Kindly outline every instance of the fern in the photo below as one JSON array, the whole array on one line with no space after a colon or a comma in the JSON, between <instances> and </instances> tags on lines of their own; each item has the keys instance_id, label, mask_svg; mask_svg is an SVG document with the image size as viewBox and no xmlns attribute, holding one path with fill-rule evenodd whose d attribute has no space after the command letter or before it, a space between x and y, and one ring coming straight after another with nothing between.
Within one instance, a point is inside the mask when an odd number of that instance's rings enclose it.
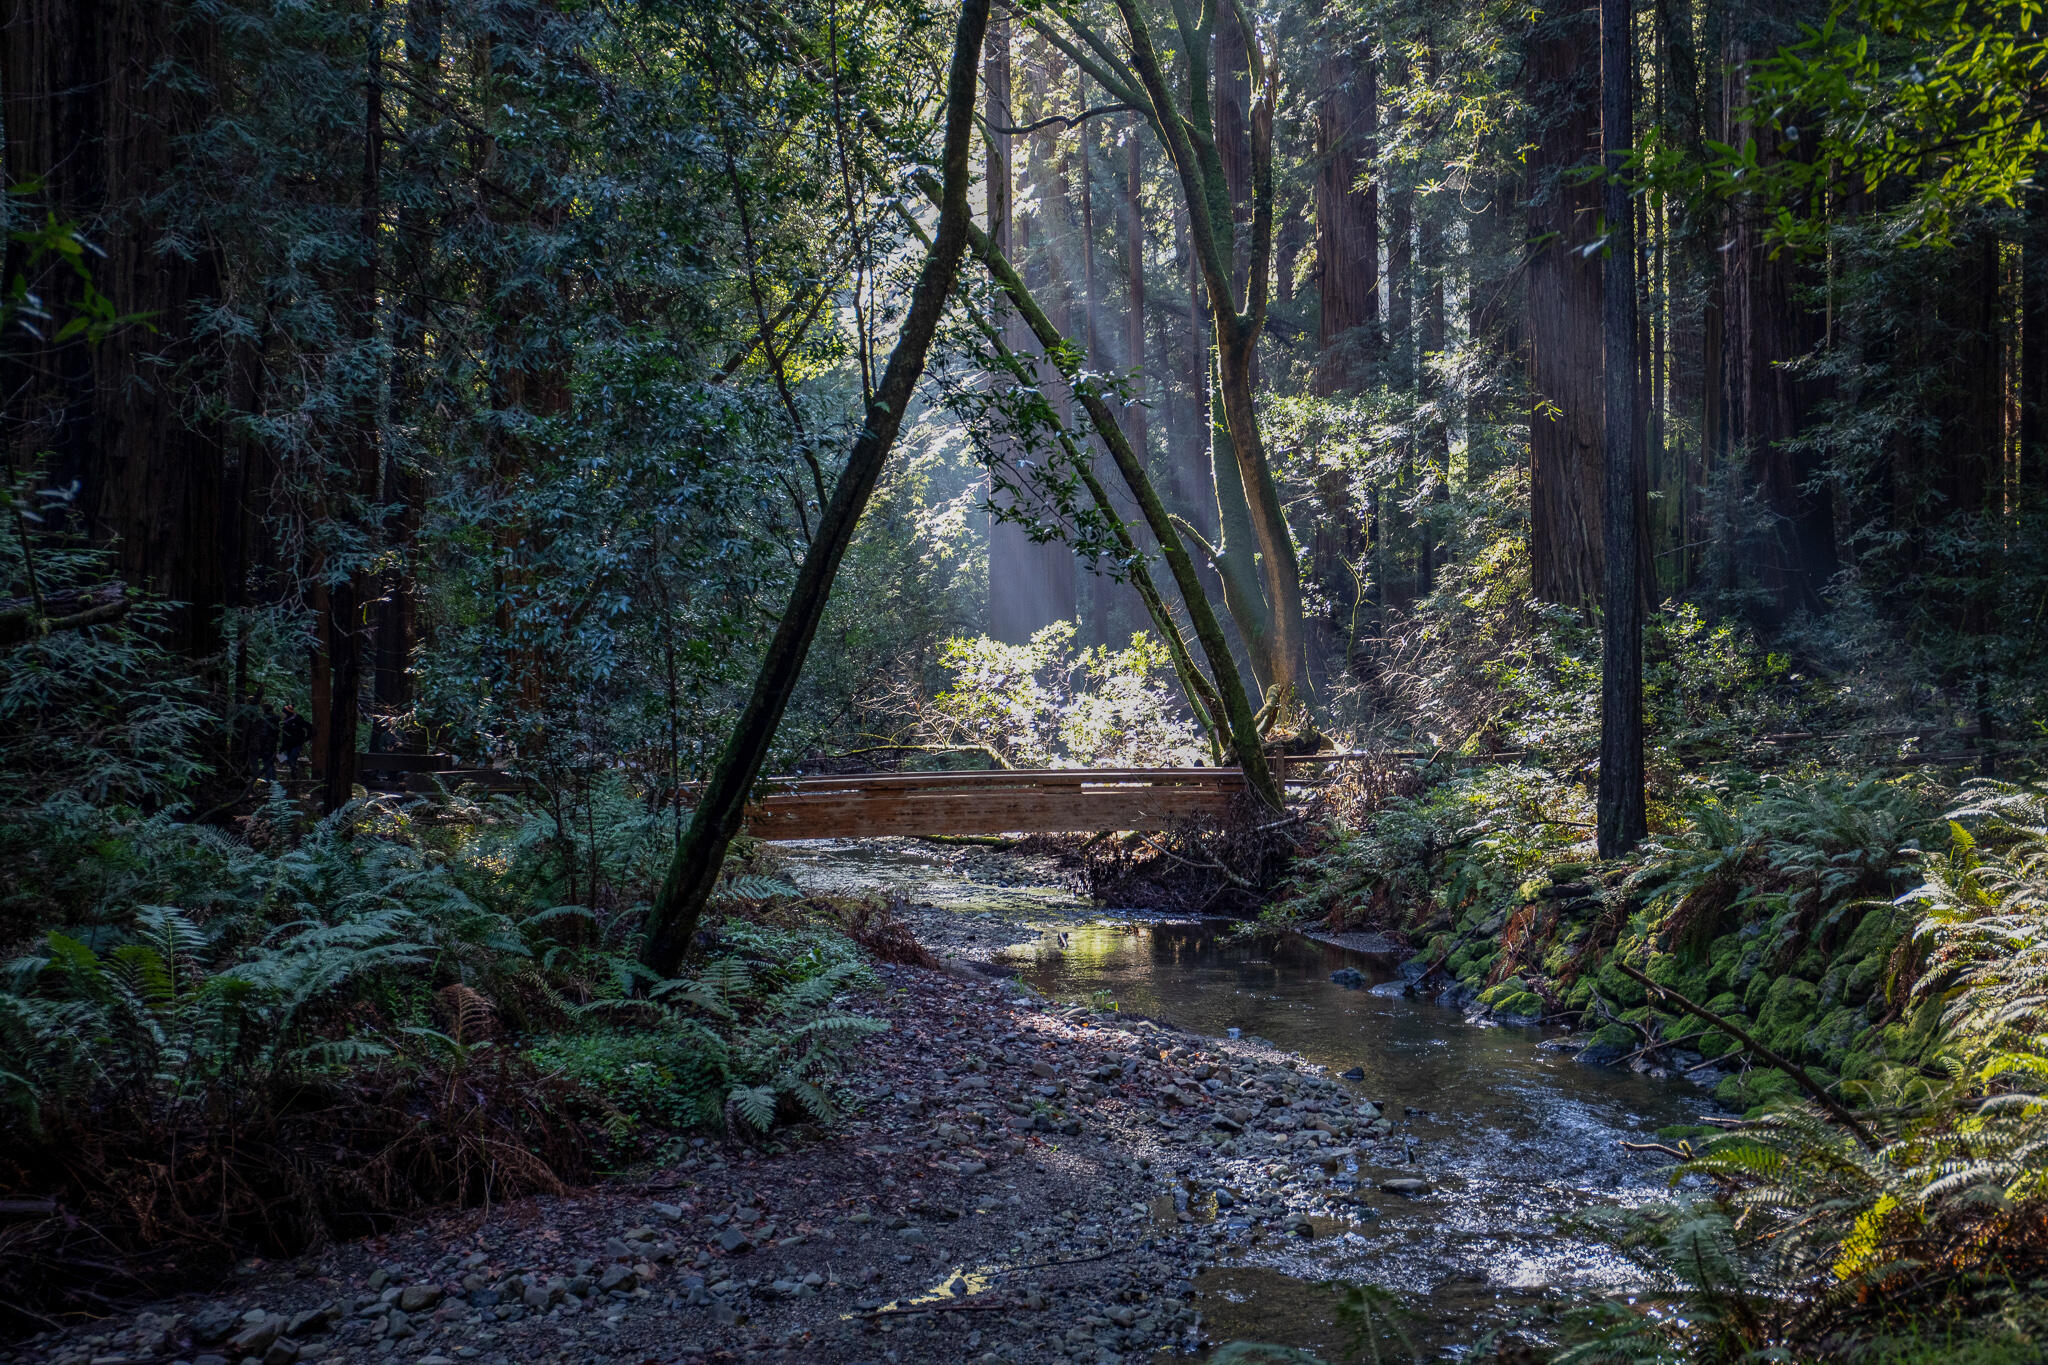
<instances>
[{"instance_id":1,"label":"fern","mask_svg":"<svg viewBox=\"0 0 2048 1365\"><path fill-rule=\"evenodd\" d=\"M755 874L746 874L731 878L718 888L719 898L746 901L769 901L782 898L798 898L803 894L799 888L786 879Z\"/></svg>"}]
</instances>

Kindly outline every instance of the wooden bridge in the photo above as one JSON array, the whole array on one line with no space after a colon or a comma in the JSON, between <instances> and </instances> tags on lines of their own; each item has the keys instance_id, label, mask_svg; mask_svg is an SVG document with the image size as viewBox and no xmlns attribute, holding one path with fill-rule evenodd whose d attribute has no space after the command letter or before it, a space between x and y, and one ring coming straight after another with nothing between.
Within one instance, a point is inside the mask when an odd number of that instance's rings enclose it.
<instances>
[{"instance_id":1,"label":"wooden bridge","mask_svg":"<svg viewBox=\"0 0 2048 1365\"><path fill-rule=\"evenodd\" d=\"M765 779L761 798L750 806L746 831L754 837L779 841L851 837L1164 830L1184 821L1223 819L1247 786L1237 768L1198 767L1141 769L1053 769L867 774ZM426 790L470 784L496 790L531 788L531 783L502 770L463 768L444 756L366 753L359 759L369 783L382 790Z\"/></svg>"},{"instance_id":2,"label":"wooden bridge","mask_svg":"<svg viewBox=\"0 0 2048 1365\"><path fill-rule=\"evenodd\" d=\"M766 779L748 813L747 832L757 838L780 841L859 837L1166 830L1185 821L1220 821L1247 790L1242 773L1234 767L1129 769L1053 769L861 774ZM459 767L447 756L364 753L359 760L369 785L384 790L425 790L469 784L496 790L532 789L532 782L503 770ZM1332 765L1374 757L1366 754L1321 754L1273 760L1277 776L1290 786L1313 785Z\"/></svg>"},{"instance_id":3,"label":"wooden bridge","mask_svg":"<svg viewBox=\"0 0 2048 1365\"><path fill-rule=\"evenodd\" d=\"M975 771L971 772L858 775L772 780L765 796L750 808L746 832L760 839L781 840L906 835L971 835L1118 830L1159 831L1189 820L1216 820L1226 815L1247 784L1236 768L1168 768Z\"/></svg>"}]
</instances>

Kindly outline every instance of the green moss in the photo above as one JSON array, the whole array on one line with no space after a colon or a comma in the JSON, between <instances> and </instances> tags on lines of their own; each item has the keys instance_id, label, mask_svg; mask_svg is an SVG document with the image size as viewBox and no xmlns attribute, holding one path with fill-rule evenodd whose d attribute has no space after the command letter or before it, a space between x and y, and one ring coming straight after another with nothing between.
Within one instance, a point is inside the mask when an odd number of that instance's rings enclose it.
<instances>
[{"instance_id":1,"label":"green moss","mask_svg":"<svg viewBox=\"0 0 2048 1365\"><path fill-rule=\"evenodd\" d=\"M1867 910L1837 956L1840 960L1855 961L1888 957L1906 930L1906 917L1903 911L1893 906L1881 905Z\"/></svg>"},{"instance_id":2,"label":"green moss","mask_svg":"<svg viewBox=\"0 0 2048 1365\"><path fill-rule=\"evenodd\" d=\"M1753 1115L1799 1094L1797 1085L1784 1073L1771 1068L1728 1076L1714 1090L1716 1100L1725 1106Z\"/></svg>"},{"instance_id":3,"label":"green moss","mask_svg":"<svg viewBox=\"0 0 2048 1365\"><path fill-rule=\"evenodd\" d=\"M1709 1029L1693 1040L1691 1045L1704 1056L1710 1058L1720 1058L1737 1049L1739 1045L1732 1036L1718 1029Z\"/></svg>"},{"instance_id":4,"label":"green moss","mask_svg":"<svg viewBox=\"0 0 2048 1365\"><path fill-rule=\"evenodd\" d=\"M1726 991L1734 984L1746 947L1744 940L1737 934L1726 934L1715 940L1710 948L1708 976L1715 991Z\"/></svg>"},{"instance_id":5,"label":"green moss","mask_svg":"<svg viewBox=\"0 0 2048 1365\"><path fill-rule=\"evenodd\" d=\"M1797 1052L1817 1007L1819 992L1815 985L1796 976L1784 976L1773 982L1756 1013L1758 1040L1779 1052Z\"/></svg>"},{"instance_id":6,"label":"green moss","mask_svg":"<svg viewBox=\"0 0 2048 1365\"><path fill-rule=\"evenodd\" d=\"M1625 1026L1617 1023L1609 1023L1595 1031L1588 1041L1588 1045L1596 1047L1601 1046L1631 1048L1637 1043L1637 1035Z\"/></svg>"},{"instance_id":7,"label":"green moss","mask_svg":"<svg viewBox=\"0 0 2048 1365\"><path fill-rule=\"evenodd\" d=\"M1546 1007L1542 998L1529 991L1503 989L1513 984L1504 982L1490 989L1481 996L1482 1003L1497 1014L1540 1017L1546 1013Z\"/></svg>"},{"instance_id":8,"label":"green moss","mask_svg":"<svg viewBox=\"0 0 2048 1365\"><path fill-rule=\"evenodd\" d=\"M1752 976L1743 991L1741 1004L1743 1012L1753 1018L1760 1013L1764 1000L1776 979L1761 971Z\"/></svg>"},{"instance_id":9,"label":"green moss","mask_svg":"<svg viewBox=\"0 0 2048 1365\"><path fill-rule=\"evenodd\" d=\"M1856 962L1846 974L1843 989L1843 998L1847 1003L1862 1004L1874 996L1883 979L1888 954L1872 954Z\"/></svg>"},{"instance_id":10,"label":"green moss","mask_svg":"<svg viewBox=\"0 0 2048 1365\"><path fill-rule=\"evenodd\" d=\"M1859 1011L1846 1007L1837 1007L1824 1015L1801 1039L1801 1048L1806 1056L1816 1058L1837 1069L1868 1027Z\"/></svg>"},{"instance_id":11,"label":"green moss","mask_svg":"<svg viewBox=\"0 0 2048 1365\"><path fill-rule=\"evenodd\" d=\"M1602 995L1625 1006L1641 1005L1646 999L1644 988L1636 981L1618 971L1611 958L1602 962L1596 977L1596 985Z\"/></svg>"},{"instance_id":12,"label":"green moss","mask_svg":"<svg viewBox=\"0 0 2048 1365\"><path fill-rule=\"evenodd\" d=\"M2012 1333L1966 1341L1955 1336L1901 1343L1882 1354L1865 1357L1875 1365L2038 1365L2048 1347L2040 1340Z\"/></svg>"}]
</instances>

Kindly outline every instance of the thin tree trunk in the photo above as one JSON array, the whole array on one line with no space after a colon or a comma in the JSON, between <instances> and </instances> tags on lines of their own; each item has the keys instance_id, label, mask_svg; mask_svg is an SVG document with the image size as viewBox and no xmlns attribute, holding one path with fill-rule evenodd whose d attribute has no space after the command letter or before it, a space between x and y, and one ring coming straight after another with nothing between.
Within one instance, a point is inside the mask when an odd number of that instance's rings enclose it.
<instances>
[{"instance_id":1,"label":"thin tree trunk","mask_svg":"<svg viewBox=\"0 0 2048 1365\"><path fill-rule=\"evenodd\" d=\"M968 202L970 145L979 62L989 15L989 0L963 0L948 77L941 205L934 241L924 260L898 340L837 485L824 509L754 686L721 759L711 775L647 919L644 958L655 971L673 976L693 942L698 919L716 884L728 846L743 824L747 796L758 778L806 658L840 564L894 442L926 364L929 349L954 286L973 225Z\"/></svg>"},{"instance_id":2,"label":"thin tree trunk","mask_svg":"<svg viewBox=\"0 0 2048 1365\"><path fill-rule=\"evenodd\" d=\"M1129 376L1129 400L1122 407L1123 421L1133 446L1142 459L1148 454L1147 367L1145 232L1141 199L1143 179L1143 139L1135 126L1129 132L1127 152L1124 221L1128 290L1124 366Z\"/></svg>"},{"instance_id":3,"label":"thin tree trunk","mask_svg":"<svg viewBox=\"0 0 2048 1365\"><path fill-rule=\"evenodd\" d=\"M352 568L329 584L326 628L330 685L322 800L323 810L330 814L351 800L358 775L359 726L363 693L366 615L362 570ZM354 344L367 352L377 337L378 284L382 209L382 41L383 0L371 0L366 66L366 95L358 226L360 255L354 283ZM369 534L360 506L374 498L381 460L377 390L374 381L363 379L350 432L352 485L344 490L343 519L354 524L358 535Z\"/></svg>"},{"instance_id":4,"label":"thin tree trunk","mask_svg":"<svg viewBox=\"0 0 2048 1365\"><path fill-rule=\"evenodd\" d=\"M2048 498L2048 188L2036 187L2027 195L2022 257L2020 340L2020 483L2029 496L2021 504Z\"/></svg>"},{"instance_id":5,"label":"thin tree trunk","mask_svg":"<svg viewBox=\"0 0 2048 1365\"><path fill-rule=\"evenodd\" d=\"M1632 141L1631 116L1634 57L1630 31L1631 0L1600 0L1601 148L1604 160L1603 211L1608 238L1602 265L1605 420L1603 650L1601 754L1596 816L1598 852L1602 858L1620 857L1646 836L1642 698L1643 598L1639 564L1636 326L1635 264L1631 202L1622 171Z\"/></svg>"}]
</instances>

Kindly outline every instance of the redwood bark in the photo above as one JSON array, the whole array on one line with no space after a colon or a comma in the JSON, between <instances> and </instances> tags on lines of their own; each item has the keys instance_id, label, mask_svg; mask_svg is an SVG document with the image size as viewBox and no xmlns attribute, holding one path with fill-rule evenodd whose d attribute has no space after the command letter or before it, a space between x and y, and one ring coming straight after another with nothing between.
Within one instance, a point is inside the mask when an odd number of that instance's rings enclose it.
<instances>
[{"instance_id":1,"label":"redwood bark","mask_svg":"<svg viewBox=\"0 0 2048 1365\"><path fill-rule=\"evenodd\" d=\"M1630 23L1632 0L1600 0L1600 70L1602 97L1603 209L1608 239L1603 257L1604 533L1602 728L1596 815L1598 852L1603 859L1623 856L1647 835L1642 700L1643 587L1639 562L1641 459L1638 437L1636 344L1637 333L1633 215L1623 169L1632 141L1634 57Z\"/></svg>"},{"instance_id":2,"label":"redwood bark","mask_svg":"<svg viewBox=\"0 0 2048 1365\"><path fill-rule=\"evenodd\" d=\"M1380 350L1378 188L1372 172L1377 150L1377 75L1370 54L1348 45L1335 47L1319 66L1320 97L1317 108L1318 165L1315 189L1316 261L1320 305L1318 362L1312 380L1315 392L1330 396L1358 384Z\"/></svg>"},{"instance_id":3,"label":"redwood bark","mask_svg":"<svg viewBox=\"0 0 2048 1365\"><path fill-rule=\"evenodd\" d=\"M1730 455L1743 461L1743 486L1753 500L1753 524L1736 540L1734 569L1740 586L1754 589L1753 614L1770 624L1797 612L1822 608L1821 590L1836 570L1832 499L1818 483L1820 456L1791 445L1826 394L1822 384L1796 378L1791 364L1815 351L1826 339L1826 314L1809 301L1814 267L1768 241L1770 209L1740 200L1732 208L1722 260L1723 434ZM1741 38L1728 43L1723 108L1729 135L1739 142L1752 134L1748 71L1757 51Z\"/></svg>"},{"instance_id":4,"label":"redwood bark","mask_svg":"<svg viewBox=\"0 0 2048 1365\"><path fill-rule=\"evenodd\" d=\"M2048 495L2048 189L2036 188L2027 196L2022 255L2020 342L2020 484L2036 500Z\"/></svg>"},{"instance_id":5,"label":"redwood bark","mask_svg":"<svg viewBox=\"0 0 2048 1365\"><path fill-rule=\"evenodd\" d=\"M1531 394L1531 548L1533 591L1543 601L1590 608L1602 588L1603 417L1600 260L1583 249L1598 236L1599 185L1584 174L1595 162L1599 122L1598 77L1598 11L1576 0L1568 0L1543 14L1530 36L1525 74L1531 119L1529 164L1528 363Z\"/></svg>"},{"instance_id":6,"label":"redwood bark","mask_svg":"<svg viewBox=\"0 0 2048 1365\"><path fill-rule=\"evenodd\" d=\"M204 240L167 251L147 206L181 175L177 141L199 130L214 113L222 58L216 26L185 0L11 0L0 23L0 112L8 186L41 182L25 212L71 225L105 255L89 259L93 284L120 314L146 314L150 325L122 327L96 343L83 336L33 348L10 347L0 361L6 460L18 470L46 452L50 483L80 485L71 531L113 548L121 577L184 605L172 614L172 641L189 656L217 650L228 561L238 540L224 524L226 430L217 419L186 404L197 373L209 359L194 332L195 302L222 294L223 262L217 247ZM60 325L76 315L83 287L66 263L46 263L28 282ZM2 268L11 279L27 268L23 245L9 240ZM163 63L197 77L166 80Z\"/></svg>"}]
</instances>

